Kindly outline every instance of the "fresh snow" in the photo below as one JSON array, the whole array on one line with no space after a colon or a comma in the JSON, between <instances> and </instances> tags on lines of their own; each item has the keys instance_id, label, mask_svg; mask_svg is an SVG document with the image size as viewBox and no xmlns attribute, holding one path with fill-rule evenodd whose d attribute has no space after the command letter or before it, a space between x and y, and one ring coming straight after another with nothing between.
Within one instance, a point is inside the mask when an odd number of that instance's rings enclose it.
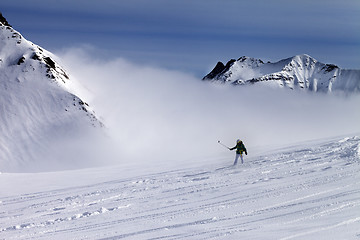
<instances>
[{"instance_id":1,"label":"fresh snow","mask_svg":"<svg viewBox=\"0 0 360 240\"><path fill-rule=\"evenodd\" d=\"M0 239L170 239L358 239L360 235L360 177L359 136L340 139L322 141L315 144L305 144L284 148L255 157L247 156L244 165L232 166L233 155L229 153L206 164L185 168L158 168L158 166L99 168L63 172L27 174L4 173L0 175Z\"/></svg>"}]
</instances>

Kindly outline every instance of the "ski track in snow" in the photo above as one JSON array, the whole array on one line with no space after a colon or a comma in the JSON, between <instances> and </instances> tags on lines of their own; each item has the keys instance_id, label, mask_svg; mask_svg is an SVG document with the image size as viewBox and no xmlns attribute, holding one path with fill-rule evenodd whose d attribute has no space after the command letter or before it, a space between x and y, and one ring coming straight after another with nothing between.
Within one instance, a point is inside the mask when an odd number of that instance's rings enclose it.
<instances>
[{"instance_id":1,"label":"ski track in snow","mask_svg":"<svg viewBox=\"0 0 360 240\"><path fill-rule=\"evenodd\" d=\"M0 198L0 239L162 239L321 239L360 239L360 166L359 153L360 139L356 137L335 141L329 141L315 146L286 150L255 158L248 158L244 165L223 167L211 165L200 167L122 178L120 172L118 179L85 186L59 189L4 197Z\"/></svg>"}]
</instances>

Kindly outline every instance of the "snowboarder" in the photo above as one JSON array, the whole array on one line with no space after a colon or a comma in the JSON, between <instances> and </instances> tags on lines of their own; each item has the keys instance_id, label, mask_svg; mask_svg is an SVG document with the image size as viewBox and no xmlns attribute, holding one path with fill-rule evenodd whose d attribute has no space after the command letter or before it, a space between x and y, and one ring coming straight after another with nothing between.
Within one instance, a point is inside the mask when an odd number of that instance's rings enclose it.
<instances>
[{"instance_id":1,"label":"snowboarder","mask_svg":"<svg viewBox=\"0 0 360 240\"><path fill-rule=\"evenodd\" d=\"M236 146L232 148L229 148L230 151L236 149L236 155L234 165L236 165L238 161L239 156L241 158L241 162L243 165L243 152L244 154L244 151L247 156L247 151L244 144L243 143L239 138L236 142Z\"/></svg>"}]
</instances>

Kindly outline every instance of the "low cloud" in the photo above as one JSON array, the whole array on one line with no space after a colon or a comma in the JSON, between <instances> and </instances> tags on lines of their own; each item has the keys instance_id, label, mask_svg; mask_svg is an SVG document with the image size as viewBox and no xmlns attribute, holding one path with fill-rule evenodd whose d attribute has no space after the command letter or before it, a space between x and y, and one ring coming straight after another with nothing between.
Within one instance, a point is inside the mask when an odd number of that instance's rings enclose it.
<instances>
[{"instance_id":1,"label":"low cloud","mask_svg":"<svg viewBox=\"0 0 360 240\"><path fill-rule=\"evenodd\" d=\"M271 89L258 86L237 87L211 84L184 73L136 64L120 58L107 60L97 58L95 49L83 48L75 48L58 53L62 63L69 72L88 91L79 93L94 109L106 126L109 137L113 140L119 162L158 163L169 161L204 161L208 158L222 154L227 150L218 144L218 140L233 147L237 138L243 139L251 155L268 146L293 144L298 142L349 134L360 133L360 112L358 108L360 101L358 96L348 97L300 92L286 89ZM229 152L229 158L233 157Z\"/></svg>"}]
</instances>

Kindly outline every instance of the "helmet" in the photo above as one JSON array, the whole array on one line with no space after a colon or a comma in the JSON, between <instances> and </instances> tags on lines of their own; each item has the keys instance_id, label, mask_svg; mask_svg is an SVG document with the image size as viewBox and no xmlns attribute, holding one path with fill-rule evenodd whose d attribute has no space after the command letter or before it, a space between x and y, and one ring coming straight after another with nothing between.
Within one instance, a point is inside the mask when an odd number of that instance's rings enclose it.
<instances>
[{"instance_id":1,"label":"helmet","mask_svg":"<svg viewBox=\"0 0 360 240\"><path fill-rule=\"evenodd\" d=\"M238 143L241 142L240 138L239 140L238 138L236 142Z\"/></svg>"}]
</instances>

